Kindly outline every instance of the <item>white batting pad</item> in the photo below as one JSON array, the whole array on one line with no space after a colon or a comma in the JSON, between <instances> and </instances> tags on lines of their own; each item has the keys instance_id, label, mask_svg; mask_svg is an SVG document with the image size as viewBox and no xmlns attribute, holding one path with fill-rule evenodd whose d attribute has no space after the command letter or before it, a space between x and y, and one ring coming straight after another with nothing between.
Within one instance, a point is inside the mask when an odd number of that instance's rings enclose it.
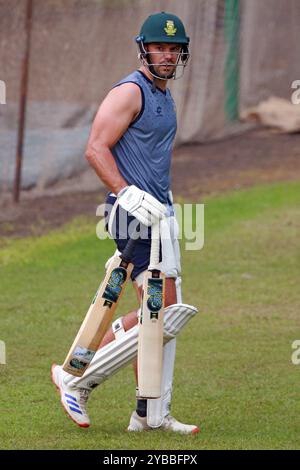
<instances>
[{"instance_id":1,"label":"white batting pad","mask_svg":"<svg viewBox=\"0 0 300 470\"><path fill-rule=\"evenodd\" d=\"M170 406L172 394L174 369L176 350L176 337L164 345L163 360L162 382L161 389L161 397L156 399L147 399L147 424L153 428L160 427L165 417L169 414L170 410Z\"/></svg>"},{"instance_id":2,"label":"white batting pad","mask_svg":"<svg viewBox=\"0 0 300 470\"><path fill-rule=\"evenodd\" d=\"M70 374L66 374L64 380L67 385L81 388L92 389L132 361L137 356L138 336L138 325L125 332L122 337L116 339L107 345L97 351L90 365L82 377L75 377ZM185 304L175 304L166 308L164 314L164 342L169 342L198 311L195 307Z\"/></svg>"},{"instance_id":3,"label":"white batting pad","mask_svg":"<svg viewBox=\"0 0 300 470\"><path fill-rule=\"evenodd\" d=\"M163 366L161 390L161 397L156 399L149 399L147 402L147 424L152 428L160 427L164 419L170 412L171 401L172 397L173 381L174 370L176 351L176 337L164 345L163 358ZM177 277L176 281L176 288L177 302L182 304L182 291L181 286L182 282L181 277Z\"/></svg>"},{"instance_id":4,"label":"white batting pad","mask_svg":"<svg viewBox=\"0 0 300 470\"><path fill-rule=\"evenodd\" d=\"M111 263L116 256L120 256L121 252L117 249L116 248L115 252L112 257L110 257L107 261L106 260L105 267L106 272L109 268L110 263Z\"/></svg>"},{"instance_id":5,"label":"white batting pad","mask_svg":"<svg viewBox=\"0 0 300 470\"><path fill-rule=\"evenodd\" d=\"M164 272L165 276L171 278L171 277L176 278L180 275L181 270L180 255L180 249L178 239L178 224L174 216L172 216L163 218L160 222L160 230L161 238L162 254L161 271Z\"/></svg>"}]
</instances>

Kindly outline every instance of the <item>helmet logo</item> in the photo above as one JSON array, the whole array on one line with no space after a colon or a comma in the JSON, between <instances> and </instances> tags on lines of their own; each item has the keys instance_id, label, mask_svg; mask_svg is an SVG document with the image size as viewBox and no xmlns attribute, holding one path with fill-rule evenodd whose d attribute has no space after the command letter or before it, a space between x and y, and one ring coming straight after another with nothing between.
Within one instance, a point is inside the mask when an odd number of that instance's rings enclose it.
<instances>
[{"instance_id":1,"label":"helmet logo","mask_svg":"<svg viewBox=\"0 0 300 470\"><path fill-rule=\"evenodd\" d=\"M164 29L165 33L166 31L167 36L174 36L176 34L177 30L174 25L174 21L170 20L167 20L166 23L166 27Z\"/></svg>"}]
</instances>

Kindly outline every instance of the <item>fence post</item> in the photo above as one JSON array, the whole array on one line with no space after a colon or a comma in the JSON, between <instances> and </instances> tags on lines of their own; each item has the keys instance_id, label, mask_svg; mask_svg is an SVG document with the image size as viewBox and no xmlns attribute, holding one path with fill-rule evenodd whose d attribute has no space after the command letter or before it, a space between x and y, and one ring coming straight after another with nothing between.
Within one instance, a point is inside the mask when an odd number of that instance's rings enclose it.
<instances>
[{"instance_id":1,"label":"fence post","mask_svg":"<svg viewBox=\"0 0 300 470\"><path fill-rule=\"evenodd\" d=\"M19 202L21 183L22 165L23 155L24 133L26 118L26 107L28 83L29 60L30 54L31 30L33 4L33 0L27 0L25 31L26 33L26 38L25 49L22 64L21 89L19 111L19 119L18 134L16 158L15 175L13 193L13 200L15 203Z\"/></svg>"}]
</instances>

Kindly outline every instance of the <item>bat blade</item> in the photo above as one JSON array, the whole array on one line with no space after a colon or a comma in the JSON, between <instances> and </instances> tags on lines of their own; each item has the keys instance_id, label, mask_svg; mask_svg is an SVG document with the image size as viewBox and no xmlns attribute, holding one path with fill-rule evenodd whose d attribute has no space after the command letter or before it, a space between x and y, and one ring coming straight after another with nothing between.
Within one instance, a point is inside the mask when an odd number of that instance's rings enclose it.
<instances>
[{"instance_id":1,"label":"bat blade","mask_svg":"<svg viewBox=\"0 0 300 470\"><path fill-rule=\"evenodd\" d=\"M82 376L89 365L111 323L115 310L130 276L133 268L133 263L126 264L118 255L112 260L103 282L101 283L83 322L63 365L63 369L67 372L78 377Z\"/></svg>"},{"instance_id":2,"label":"bat blade","mask_svg":"<svg viewBox=\"0 0 300 470\"><path fill-rule=\"evenodd\" d=\"M152 242L151 251L151 259L149 268L145 276L143 286L143 294L140 319L139 324L138 351L138 398L159 398L161 394L161 385L163 352L163 325L165 276L155 267L158 263L157 254L153 256L153 249L157 251Z\"/></svg>"},{"instance_id":3,"label":"bat blade","mask_svg":"<svg viewBox=\"0 0 300 470\"><path fill-rule=\"evenodd\" d=\"M108 267L105 277L98 290L66 358L62 367L67 372L77 377L81 377L87 369L102 341L105 334L109 327L121 296L133 270L133 265L130 261L133 253L138 231L138 226L133 235L129 240L122 254L113 258Z\"/></svg>"}]
</instances>

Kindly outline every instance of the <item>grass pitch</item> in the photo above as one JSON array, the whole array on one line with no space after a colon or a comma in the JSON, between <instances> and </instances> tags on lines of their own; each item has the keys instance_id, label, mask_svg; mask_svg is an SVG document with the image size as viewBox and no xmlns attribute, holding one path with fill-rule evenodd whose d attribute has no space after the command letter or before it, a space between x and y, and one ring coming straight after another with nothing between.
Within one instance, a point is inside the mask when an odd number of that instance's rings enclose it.
<instances>
[{"instance_id":1,"label":"grass pitch","mask_svg":"<svg viewBox=\"0 0 300 470\"><path fill-rule=\"evenodd\" d=\"M300 383L300 367L291 364L292 342L300 337L300 183L287 183L249 189L205 199L205 244L203 250L182 252L184 301L199 306L200 312L187 326L178 339L172 414L180 420L200 425L202 432L194 436L182 436L157 431L139 434L127 434L125 430L135 403L135 385L131 366L124 369L93 392L88 407L92 423L90 429L81 429L65 416L54 387L50 380L50 367L52 362L62 363L104 273L104 264L115 248L111 240L99 241L95 235L95 221L79 218L62 228L39 238L11 239L1 240L0 267L1 285L0 339L5 341L7 349L7 365L0 368L0 449L294 449L299 449ZM129 286L118 310L118 315L136 307L135 296Z\"/></svg>"}]
</instances>

